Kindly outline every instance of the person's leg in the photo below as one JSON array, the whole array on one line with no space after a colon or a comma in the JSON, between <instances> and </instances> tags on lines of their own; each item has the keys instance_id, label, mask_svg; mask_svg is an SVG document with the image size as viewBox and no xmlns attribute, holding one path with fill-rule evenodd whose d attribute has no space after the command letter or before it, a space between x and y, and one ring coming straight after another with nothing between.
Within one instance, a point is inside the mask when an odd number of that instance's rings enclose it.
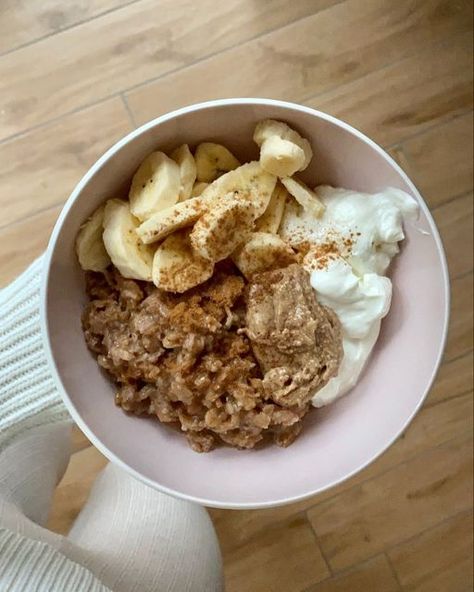
<instances>
[{"instance_id":1,"label":"person's leg","mask_svg":"<svg viewBox=\"0 0 474 592\"><path fill-rule=\"evenodd\" d=\"M96 481L87 503L76 520L68 536L71 542L88 552L88 557L83 564L89 569L106 585L117 592L149 592L153 591L180 592L215 592L223 590L223 577L220 550L213 526L205 508L164 495L139 482L117 467L109 464Z\"/></svg>"},{"instance_id":2,"label":"person's leg","mask_svg":"<svg viewBox=\"0 0 474 592\"><path fill-rule=\"evenodd\" d=\"M71 422L62 422L28 429L0 451L0 590L47 592L105 592L109 590L88 570L81 565L88 554L63 536L51 532L42 526L47 518L55 486L62 476L69 460Z\"/></svg>"},{"instance_id":3,"label":"person's leg","mask_svg":"<svg viewBox=\"0 0 474 592\"><path fill-rule=\"evenodd\" d=\"M67 538L50 532L41 525L45 522L56 483L61 478L69 457L70 424L56 424L36 428L18 438L0 453L0 589L8 584L12 590L21 590L26 583L40 590L55 590L53 586L60 585L61 590L101 590L102 585L115 592L151 591L184 592L217 592L223 590L222 566L219 547L212 524L204 508L162 494L144 485L113 465L108 465L96 481L89 498ZM74 583L83 587L66 587Z\"/></svg>"},{"instance_id":4,"label":"person's leg","mask_svg":"<svg viewBox=\"0 0 474 592\"><path fill-rule=\"evenodd\" d=\"M0 453L0 498L5 502L14 504L23 515L39 525L44 525L47 519L54 490L64 473L70 458L70 443L71 425L68 421L34 428L15 440Z\"/></svg>"},{"instance_id":5,"label":"person's leg","mask_svg":"<svg viewBox=\"0 0 474 592\"><path fill-rule=\"evenodd\" d=\"M49 586L56 581L45 566L55 565L61 577L84 583L77 590L95 590L99 583L116 592L150 591L185 592L217 592L223 590L222 566L219 547L212 524L204 508L162 494L137 481L113 465L108 465L96 481L89 498L67 538L51 532L41 526L46 520L55 486L62 475L69 459L70 424L57 424L36 428L17 439L0 454L0 586L10 584L12 590L21 590L26 572L31 573L29 584ZM76 566L85 567L83 574Z\"/></svg>"}]
</instances>

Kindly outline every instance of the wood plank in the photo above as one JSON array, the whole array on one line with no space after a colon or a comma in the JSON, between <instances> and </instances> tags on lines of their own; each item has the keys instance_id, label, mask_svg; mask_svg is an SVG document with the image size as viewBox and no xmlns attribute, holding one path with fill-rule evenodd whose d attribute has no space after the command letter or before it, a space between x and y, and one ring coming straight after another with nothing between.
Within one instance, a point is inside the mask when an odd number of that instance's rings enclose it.
<instances>
[{"instance_id":1,"label":"wood plank","mask_svg":"<svg viewBox=\"0 0 474 592\"><path fill-rule=\"evenodd\" d=\"M270 592L301 592L310 585L329 576L329 571L314 537L314 533L303 514L277 524L271 525L250 542L246 544L224 553L224 568L227 592L240 592L244 590L250 590Z\"/></svg>"},{"instance_id":2,"label":"wood plank","mask_svg":"<svg viewBox=\"0 0 474 592\"><path fill-rule=\"evenodd\" d=\"M473 121L472 112L437 127L401 144L407 160L406 164L408 173L432 209L454 197L472 191L473 185L473 141L472 137Z\"/></svg>"},{"instance_id":3,"label":"wood plank","mask_svg":"<svg viewBox=\"0 0 474 592\"><path fill-rule=\"evenodd\" d=\"M470 351L460 357L442 364L438 376L428 397L425 405L431 405L465 393L473 388L473 352Z\"/></svg>"},{"instance_id":4,"label":"wood plank","mask_svg":"<svg viewBox=\"0 0 474 592\"><path fill-rule=\"evenodd\" d=\"M448 338L445 354L445 360L451 360L465 354L473 349L473 274L472 272L451 282L451 314Z\"/></svg>"},{"instance_id":5,"label":"wood plank","mask_svg":"<svg viewBox=\"0 0 474 592\"><path fill-rule=\"evenodd\" d=\"M473 51L472 34L468 33L462 36L457 36L454 41L441 43L437 48L428 47L415 55L369 74L350 83L339 86L334 90L309 100L306 104L349 122L379 143L386 146L394 144L441 121L472 108ZM433 52L436 52L437 59L433 61Z\"/></svg>"},{"instance_id":6,"label":"wood plank","mask_svg":"<svg viewBox=\"0 0 474 592\"><path fill-rule=\"evenodd\" d=\"M404 171L408 173L408 168L405 156L401 147L399 146L393 146L386 149L388 153L399 165Z\"/></svg>"},{"instance_id":7,"label":"wood plank","mask_svg":"<svg viewBox=\"0 0 474 592\"><path fill-rule=\"evenodd\" d=\"M312 500L319 503L334 497L362 483L366 482L407 461L414 459L439 446L448 443L458 437L467 436L472 433L473 423L473 408L472 391L463 396L439 405L423 407L405 431L391 446L384 454L362 471L344 483L317 496Z\"/></svg>"},{"instance_id":8,"label":"wood plank","mask_svg":"<svg viewBox=\"0 0 474 592\"><path fill-rule=\"evenodd\" d=\"M56 489L53 499L51 511L47 524L47 528L61 534L67 534L75 519L84 505L89 495L90 490L98 474L106 465L108 461L95 447L91 446L72 455L69 465L63 478Z\"/></svg>"},{"instance_id":9,"label":"wood plank","mask_svg":"<svg viewBox=\"0 0 474 592\"><path fill-rule=\"evenodd\" d=\"M30 43L39 38L53 34L128 3L131 0L82 0L71 3L66 3L61 0L43 0L39 2L19 2L15 0L2 0L0 24L0 55L26 43Z\"/></svg>"},{"instance_id":10,"label":"wood plank","mask_svg":"<svg viewBox=\"0 0 474 592\"><path fill-rule=\"evenodd\" d=\"M34 215L22 221L0 230L0 287L4 286L11 281L24 270L35 259L43 253L48 243L50 235L59 214L62 206L57 206Z\"/></svg>"},{"instance_id":11,"label":"wood plank","mask_svg":"<svg viewBox=\"0 0 474 592\"><path fill-rule=\"evenodd\" d=\"M220 539L224 552L230 552L237 548L244 546L270 527L295 515L353 488L363 482L373 478L398 465L462 435L468 436L472 431L472 395L469 393L462 397L442 403L431 408L423 408L402 436L389 449L386 453L371 465L346 482L319 495L295 504L262 510L250 510L236 511L210 509L210 514L220 535Z\"/></svg>"},{"instance_id":12,"label":"wood plank","mask_svg":"<svg viewBox=\"0 0 474 592\"><path fill-rule=\"evenodd\" d=\"M472 590L473 582L473 520L472 511L455 517L432 529L418 535L409 541L388 551L388 555L405 590L412 592L430 592L434 591L465 592Z\"/></svg>"},{"instance_id":13,"label":"wood plank","mask_svg":"<svg viewBox=\"0 0 474 592\"><path fill-rule=\"evenodd\" d=\"M137 121L142 122L176 107L203 100L236 96L267 96L300 102L318 93L322 93L417 52L442 40L470 31L471 3L467 0L457 3L428 1L418 4L405 0L396 3L389 0L348 0L329 9L290 26L171 74L127 94L127 100Z\"/></svg>"},{"instance_id":14,"label":"wood plank","mask_svg":"<svg viewBox=\"0 0 474 592\"><path fill-rule=\"evenodd\" d=\"M413 422L390 449L379 459L377 469L378 473L398 465L408 460L457 438L471 434L473 426L473 400L472 391L462 396L441 402L437 405L424 407L415 418Z\"/></svg>"},{"instance_id":15,"label":"wood plank","mask_svg":"<svg viewBox=\"0 0 474 592\"><path fill-rule=\"evenodd\" d=\"M314 497L310 499L297 503L274 508L269 508L262 510L245 510L239 511L210 508L208 510L219 536L220 544L224 554L230 554L242 547L244 547L252 541L259 538L268 529L281 523L286 523L289 519L296 518L304 510L312 506L319 497Z\"/></svg>"},{"instance_id":16,"label":"wood plank","mask_svg":"<svg viewBox=\"0 0 474 592\"><path fill-rule=\"evenodd\" d=\"M472 491L472 439L462 441L458 440L429 451L390 471L320 504L308 511L308 516L316 532L324 555L333 569L338 570L354 565L381 551L386 547L395 545L444 520L470 508Z\"/></svg>"},{"instance_id":17,"label":"wood plank","mask_svg":"<svg viewBox=\"0 0 474 592\"><path fill-rule=\"evenodd\" d=\"M92 445L91 443L82 431L75 424L72 429L72 452L73 454L82 450Z\"/></svg>"},{"instance_id":18,"label":"wood plank","mask_svg":"<svg viewBox=\"0 0 474 592\"><path fill-rule=\"evenodd\" d=\"M217 3L212 0L202 0L198 3L188 0L163 0L158 4L153 0L141 0L125 7L6 55L0 58L0 138L4 138L93 102L101 99L254 37L332 4L335 0L304 0L289 3L285 0L273 0L263 3L250 0L233 0Z\"/></svg>"},{"instance_id":19,"label":"wood plank","mask_svg":"<svg viewBox=\"0 0 474 592\"><path fill-rule=\"evenodd\" d=\"M123 103L120 99L113 99L63 118L58 121L0 145L0 185L2 189L0 196L0 208L2 212L1 226L20 220L37 211L64 202L76 184L98 157L132 128Z\"/></svg>"},{"instance_id":20,"label":"wood plank","mask_svg":"<svg viewBox=\"0 0 474 592\"><path fill-rule=\"evenodd\" d=\"M400 589L397 581L385 556L380 554L372 559L360 564L354 568L332 577L318 584L309 588L306 592L396 592Z\"/></svg>"},{"instance_id":21,"label":"wood plank","mask_svg":"<svg viewBox=\"0 0 474 592\"><path fill-rule=\"evenodd\" d=\"M439 229L446 253L450 276L452 279L473 270L473 209L474 204L473 199L473 193L461 197L440 206L433 211L433 215Z\"/></svg>"}]
</instances>

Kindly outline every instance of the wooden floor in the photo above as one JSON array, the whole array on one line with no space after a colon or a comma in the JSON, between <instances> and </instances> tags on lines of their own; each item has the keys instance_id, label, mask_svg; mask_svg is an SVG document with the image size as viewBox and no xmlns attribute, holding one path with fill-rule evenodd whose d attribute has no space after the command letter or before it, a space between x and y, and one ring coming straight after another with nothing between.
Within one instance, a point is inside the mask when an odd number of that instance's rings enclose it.
<instances>
[{"instance_id":1,"label":"wooden floor","mask_svg":"<svg viewBox=\"0 0 474 592\"><path fill-rule=\"evenodd\" d=\"M316 592L365 591L470 592L472 588L472 371L473 288L472 0L225 0L79 0L67 3L61 0L1 0L0 15L0 282L4 286L43 251L60 208L78 179L105 149L134 127L166 111L199 100L235 96L263 96L297 101L324 110L353 124L387 148L418 185L439 224L449 259L452 288L452 312L449 340L440 374L423 408L402 438L378 461L345 484L301 504L263 511L211 511L223 549L228 592ZM106 460L76 431L71 465L57 492L49 525L57 531L65 533L86 499L90 486Z\"/></svg>"}]
</instances>

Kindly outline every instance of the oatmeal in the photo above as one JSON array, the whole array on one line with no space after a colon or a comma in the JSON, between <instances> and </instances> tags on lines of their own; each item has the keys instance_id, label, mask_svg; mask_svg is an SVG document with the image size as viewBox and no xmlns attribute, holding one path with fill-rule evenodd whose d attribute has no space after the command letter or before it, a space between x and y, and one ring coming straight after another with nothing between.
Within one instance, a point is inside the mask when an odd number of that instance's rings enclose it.
<instances>
[{"instance_id":1,"label":"oatmeal","mask_svg":"<svg viewBox=\"0 0 474 592\"><path fill-rule=\"evenodd\" d=\"M182 295L170 294L148 284L124 278L115 270L104 273L88 273L87 290L90 301L84 312L83 325L86 341L99 363L117 383L116 404L134 414L154 415L162 422L174 425L184 431L193 450L208 451L220 442L243 448L251 448L265 439L271 439L281 446L288 446L300 432L313 390L327 381L336 370L340 348L340 338L331 314L318 305L309 285L309 275L297 265L277 272L263 273L248 285L231 262L218 265L212 278L201 286ZM272 330L258 332L258 294L268 289L270 296L281 289L283 276L294 286L293 301L300 299L301 318L292 317L281 323L281 308L271 324ZM291 332L293 347L285 347L283 341L287 340ZM275 347L281 354L273 358L268 352ZM319 346L310 333L316 335ZM289 375L292 383L286 384Z\"/></svg>"}]
</instances>

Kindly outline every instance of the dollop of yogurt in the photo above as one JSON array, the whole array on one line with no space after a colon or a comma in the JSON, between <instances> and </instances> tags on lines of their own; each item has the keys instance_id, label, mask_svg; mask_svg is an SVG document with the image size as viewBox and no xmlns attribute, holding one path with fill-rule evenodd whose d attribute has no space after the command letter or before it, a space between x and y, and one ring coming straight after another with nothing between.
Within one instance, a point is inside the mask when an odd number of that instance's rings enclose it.
<instances>
[{"instance_id":1,"label":"dollop of yogurt","mask_svg":"<svg viewBox=\"0 0 474 592\"><path fill-rule=\"evenodd\" d=\"M320 407L330 403L350 390L356 383L378 338L381 322L390 309L392 290L391 280L385 276L391 260L399 251L398 243L404 239L403 221L416 219L418 212L417 202L401 189L389 188L377 194L366 194L339 188L320 186L315 191L325 206L325 212L318 221L294 204L287 208L280 231L284 239L298 249L303 243L307 252L302 262L311 275L311 283L316 292L320 303L330 308L338 315L342 328L344 356L337 376L315 394L312 401L314 406Z\"/></svg>"},{"instance_id":2,"label":"dollop of yogurt","mask_svg":"<svg viewBox=\"0 0 474 592\"><path fill-rule=\"evenodd\" d=\"M388 312L391 304L392 286L390 279L372 272L357 276L351 266L342 259L336 259L323 269L311 271L311 284L318 294L318 300L324 305L334 310L339 318L342 328L344 355L337 376L330 380L327 385L318 391L312 401L314 406L319 407L330 403L350 390L356 383L374 346L379 334L381 321Z\"/></svg>"}]
</instances>

